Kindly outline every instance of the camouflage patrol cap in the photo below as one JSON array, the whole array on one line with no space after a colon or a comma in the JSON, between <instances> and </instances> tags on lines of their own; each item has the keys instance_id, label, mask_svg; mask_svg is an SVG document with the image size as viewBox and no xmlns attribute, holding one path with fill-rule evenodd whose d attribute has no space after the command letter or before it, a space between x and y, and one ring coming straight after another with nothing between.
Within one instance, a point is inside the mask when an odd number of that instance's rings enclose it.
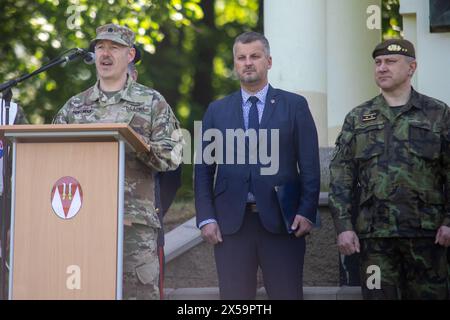
<instances>
[{"instance_id":1,"label":"camouflage patrol cap","mask_svg":"<svg viewBox=\"0 0 450 320\"><path fill-rule=\"evenodd\" d=\"M96 42L100 40L109 40L132 48L135 40L135 35L133 31L126 27L111 23L101 26L96 29L96 37L91 43L95 45Z\"/></svg>"},{"instance_id":2,"label":"camouflage patrol cap","mask_svg":"<svg viewBox=\"0 0 450 320\"><path fill-rule=\"evenodd\" d=\"M391 39L384 41L377 45L372 53L372 57L375 59L377 56L384 55L398 54L415 58L415 52L414 45L409 41L405 39Z\"/></svg>"}]
</instances>

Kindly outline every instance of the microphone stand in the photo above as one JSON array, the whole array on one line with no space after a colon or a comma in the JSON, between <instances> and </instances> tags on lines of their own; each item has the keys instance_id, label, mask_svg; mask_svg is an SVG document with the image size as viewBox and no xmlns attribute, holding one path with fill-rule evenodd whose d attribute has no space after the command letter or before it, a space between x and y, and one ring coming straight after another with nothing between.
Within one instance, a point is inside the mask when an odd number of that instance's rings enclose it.
<instances>
[{"instance_id":1,"label":"microphone stand","mask_svg":"<svg viewBox=\"0 0 450 320\"><path fill-rule=\"evenodd\" d=\"M7 177L9 176L8 171L8 146L5 140L3 140L3 188L1 197L2 199L2 208L0 220L1 226L1 241L1 248L0 283L1 284L0 291L0 299L4 301L7 297L7 280L6 276L8 272L7 269L7 244L8 236L7 234L10 215L8 198L9 192L9 185ZM12 99L12 92L10 87L4 91L3 96L1 115L2 124L9 124L9 115L10 103ZM5 118L3 118L3 101L5 104Z\"/></svg>"},{"instance_id":2,"label":"microphone stand","mask_svg":"<svg viewBox=\"0 0 450 320\"><path fill-rule=\"evenodd\" d=\"M9 81L0 85L0 92L4 91L33 76L45 71L55 66L72 60L78 57L83 57L89 54L87 50L76 48L68 51L76 51L68 56L59 57L61 58L54 60L38 69L32 73L23 75L15 79Z\"/></svg>"},{"instance_id":3,"label":"microphone stand","mask_svg":"<svg viewBox=\"0 0 450 320\"><path fill-rule=\"evenodd\" d=\"M1 196L1 200L0 225L1 256L0 263L0 300L6 300L8 297L8 280L5 274L9 273L7 269L7 255L8 227L10 219L10 202L8 198L10 195L10 169L8 165L9 163L9 143L0 136L3 140L3 192ZM31 77L47 70L55 66L72 60L78 57L83 57L90 53L82 49L76 48L68 51L67 53L74 51L72 54L55 59L33 72L29 74L22 75L15 79L6 82L0 85L0 92L2 92L2 97L5 104L5 118L3 118L3 105L1 106L1 125L9 125L9 117L10 105L12 98L12 87L16 86L19 83ZM10 260L10 265L13 263Z\"/></svg>"}]
</instances>

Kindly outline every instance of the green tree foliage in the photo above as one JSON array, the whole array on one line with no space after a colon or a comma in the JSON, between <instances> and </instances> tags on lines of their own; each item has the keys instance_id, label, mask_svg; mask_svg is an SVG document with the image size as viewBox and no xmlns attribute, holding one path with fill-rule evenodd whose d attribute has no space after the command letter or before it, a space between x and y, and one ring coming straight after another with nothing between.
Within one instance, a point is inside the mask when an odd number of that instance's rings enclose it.
<instances>
[{"instance_id":1,"label":"green tree foliage","mask_svg":"<svg viewBox=\"0 0 450 320\"><path fill-rule=\"evenodd\" d=\"M0 45L0 83L33 71L69 48L79 47L87 48L90 40L94 37L96 27L104 23L113 22L128 25L137 35L137 43L144 57L138 66L139 82L155 88L165 96L186 128L192 129L193 120L199 120L211 100L225 95L237 88L238 84L232 76L232 60L231 49L234 36L248 29L262 31L262 0L110 0L104 1L70 0L1 0L2 8L0 15L2 38ZM32 123L48 123L68 98L95 83L95 67L78 60L63 67L58 66L17 86L14 92L14 99L20 102ZM383 38L400 37L401 19L399 12L399 0L383 0Z\"/></svg>"},{"instance_id":2,"label":"green tree foliage","mask_svg":"<svg viewBox=\"0 0 450 320\"><path fill-rule=\"evenodd\" d=\"M100 25L111 22L128 25L136 34L136 41L143 58L138 66L139 82L154 88L162 93L172 107L185 128L193 131L193 120L200 120L208 103L237 89L239 85L233 76L232 43L237 35L248 30L263 31L263 0L110 0L98 1L76 0L0 0L0 27L2 38L0 45L0 83L33 71L70 48L88 48L90 40L95 37L95 29ZM18 85L14 90L14 99L22 105L31 123L49 123L60 107L72 96L86 89L96 82L95 65L86 65L79 59L64 66L57 66ZM400 36L401 18L399 14L399 0L383 0L383 34L384 38ZM181 195L191 197L192 165L185 165L183 169L184 187Z\"/></svg>"},{"instance_id":3,"label":"green tree foliage","mask_svg":"<svg viewBox=\"0 0 450 320\"><path fill-rule=\"evenodd\" d=\"M400 38L402 37L402 18L399 12L400 6L400 0L382 0L382 21L383 39Z\"/></svg>"},{"instance_id":4,"label":"green tree foliage","mask_svg":"<svg viewBox=\"0 0 450 320\"><path fill-rule=\"evenodd\" d=\"M232 57L231 50L234 37L246 30L262 30L262 0L116 0L98 1L76 0L1 0L0 16L2 40L0 44L0 83L4 82L26 73L30 73L70 48L88 48L98 26L110 22L127 25L136 33L136 42L142 54L141 62L137 66L139 77L138 81L161 92L172 107L185 128L193 131L193 120L200 120L208 103L235 90L239 86L232 75ZM14 99L22 105L31 123L50 123L54 115L69 98L93 85L96 81L95 66L84 64L80 59L65 66L57 66L18 85L14 90ZM192 165L184 165L182 197L192 197Z\"/></svg>"},{"instance_id":5,"label":"green tree foliage","mask_svg":"<svg viewBox=\"0 0 450 320\"><path fill-rule=\"evenodd\" d=\"M98 1L74 0L1 0L2 8L0 15L2 38L0 45L0 83L35 70L68 49L76 47L87 48L91 39L95 36L95 29L100 25L111 22L128 25L136 34L136 41L142 53L142 62L138 65L139 82L155 88L163 94L174 109L185 127L190 127L194 119L199 120L209 101L226 94L237 85L230 76L232 67L230 50L234 36L247 29L253 29L258 26L259 0L118 0ZM56 112L67 99L92 85L96 81L95 66L84 64L80 59L65 66L55 67L18 85L14 91L14 100L20 102L32 123L49 123Z\"/></svg>"}]
</instances>

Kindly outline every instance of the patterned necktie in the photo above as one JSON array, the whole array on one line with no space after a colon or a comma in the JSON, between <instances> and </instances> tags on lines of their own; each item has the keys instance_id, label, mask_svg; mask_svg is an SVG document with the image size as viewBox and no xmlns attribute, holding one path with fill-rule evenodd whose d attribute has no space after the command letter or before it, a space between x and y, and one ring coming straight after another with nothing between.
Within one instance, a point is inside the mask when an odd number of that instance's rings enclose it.
<instances>
[{"instance_id":1,"label":"patterned necktie","mask_svg":"<svg viewBox=\"0 0 450 320\"><path fill-rule=\"evenodd\" d=\"M248 125L248 129L253 129L257 132L259 128L259 116L258 112L257 103L259 100L256 96L252 96L247 100L251 102L251 108L250 106ZM254 193L253 191L253 187L251 179L251 174L250 172L249 183L249 192ZM249 147L248 152L254 151L253 152L257 151L257 149L250 150L250 148Z\"/></svg>"}]
</instances>

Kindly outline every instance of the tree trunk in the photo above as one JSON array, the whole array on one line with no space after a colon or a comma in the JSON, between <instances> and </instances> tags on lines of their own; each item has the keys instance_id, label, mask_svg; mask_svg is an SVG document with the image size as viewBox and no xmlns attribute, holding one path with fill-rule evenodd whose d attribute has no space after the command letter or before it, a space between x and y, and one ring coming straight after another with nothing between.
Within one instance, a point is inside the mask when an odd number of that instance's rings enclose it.
<instances>
[{"instance_id":1,"label":"tree trunk","mask_svg":"<svg viewBox=\"0 0 450 320\"><path fill-rule=\"evenodd\" d=\"M264 33L264 0L259 0L258 17L258 22L256 27L256 31L262 33Z\"/></svg>"},{"instance_id":2,"label":"tree trunk","mask_svg":"<svg viewBox=\"0 0 450 320\"><path fill-rule=\"evenodd\" d=\"M215 0L202 0L200 5L204 13L204 18L195 25L198 32L196 39L195 50L195 56L194 60L195 66L195 70L193 76L194 84L192 92L192 102L205 109L214 97L213 86L212 88L213 66L213 61L216 53L216 49L218 41L218 31L215 22L215 13L214 9L215 5Z\"/></svg>"}]
</instances>

